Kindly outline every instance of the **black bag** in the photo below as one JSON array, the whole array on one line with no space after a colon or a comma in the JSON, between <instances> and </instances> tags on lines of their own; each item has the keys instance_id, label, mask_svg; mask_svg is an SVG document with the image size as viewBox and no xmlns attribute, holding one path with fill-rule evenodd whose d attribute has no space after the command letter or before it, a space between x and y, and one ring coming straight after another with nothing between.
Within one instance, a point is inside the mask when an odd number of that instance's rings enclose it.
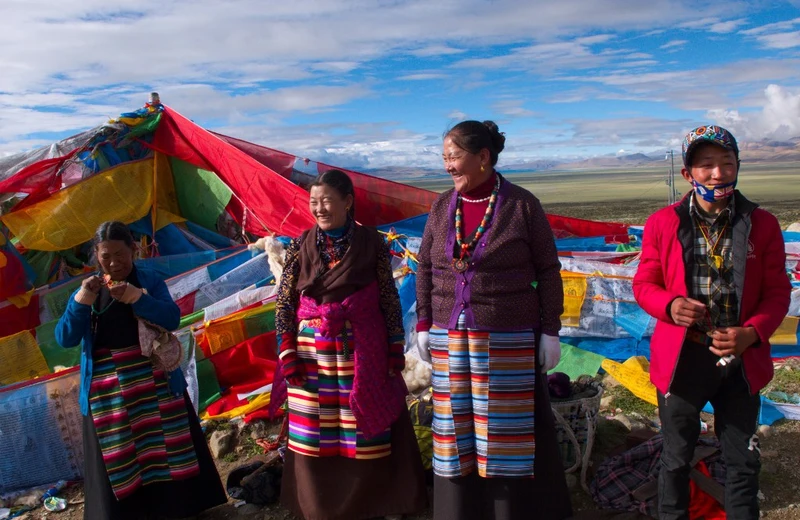
<instances>
[{"instance_id":1,"label":"black bag","mask_svg":"<svg viewBox=\"0 0 800 520\"><path fill-rule=\"evenodd\" d=\"M267 505L277 502L280 497L283 464L278 453L273 451L264 455L260 455L252 458L245 464L232 471L227 478L226 485L227 492L232 498L256 505Z\"/></svg>"}]
</instances>

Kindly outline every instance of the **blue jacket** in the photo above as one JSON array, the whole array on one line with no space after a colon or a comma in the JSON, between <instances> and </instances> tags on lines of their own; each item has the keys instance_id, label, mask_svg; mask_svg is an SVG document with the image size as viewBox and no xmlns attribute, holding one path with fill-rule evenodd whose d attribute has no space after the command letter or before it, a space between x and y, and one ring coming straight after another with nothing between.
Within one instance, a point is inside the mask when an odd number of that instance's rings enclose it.
<instances>
[{"instance_id":1,"label":"blue jacket","mask_svg":"<svg viewBox=\"0 0 800 520\"><path fill-rule=\"evenodd\" d=\"M91 329L91 306L78 303L74 298L76 291L70 298L66 309L55 328L55 339L63 347L70 347L81 343L81 382L79 400L82 415L89 415L89 392L93 371L93 339ZM153 271L137 267L137 276L142 288L147 291L132 307L136 315L148 321L174 331L180 323L180 309L173 300L164 281ZM182 372L180 368L169 374L169 389L176 394L182 394L188 386Z\"/></svg>"}]
</instances>

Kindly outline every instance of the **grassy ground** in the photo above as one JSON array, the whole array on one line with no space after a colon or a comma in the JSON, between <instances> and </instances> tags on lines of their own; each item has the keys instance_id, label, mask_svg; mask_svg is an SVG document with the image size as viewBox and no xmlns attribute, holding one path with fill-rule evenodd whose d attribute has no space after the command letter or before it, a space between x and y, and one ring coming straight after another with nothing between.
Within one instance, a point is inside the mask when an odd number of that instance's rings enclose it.
<instances>
[{"instance_id":1,"label":"grassy ground","mask_svg":"<svg viewBox=\"0 0 800 520\"><path fill-rule=\"evenodd\" d=\"M614 170L510 173L507 177L513 182L529 190L539 198L548 212L562 215L595 220L642 224L650 214L667 204L666 168L640 168L632 170ZM746 196L777 216L784 227L793 222L800 221L800 164L792 163L750 165L745 163L742 167L738 187ZM445 176L435 179L415 180L413 185L436 191L443 191L453 186L451 180ZM689 190L690 186L676 170L676 189L682 194Z\"/></svg>"}]
</instances>

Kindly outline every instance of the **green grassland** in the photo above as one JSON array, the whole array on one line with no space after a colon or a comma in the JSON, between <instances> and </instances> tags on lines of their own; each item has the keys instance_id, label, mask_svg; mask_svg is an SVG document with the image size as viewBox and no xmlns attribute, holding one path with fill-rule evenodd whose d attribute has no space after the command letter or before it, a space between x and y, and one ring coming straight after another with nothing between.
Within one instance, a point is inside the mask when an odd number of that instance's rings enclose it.
<instances>
[{"instance_id":1,"label":"green grassland","mask_svg":"<svg viewBox=\"0 0 800 520\"><path fill-rule=\"evenodd\" d=\"M546 210L551 213L595 220L624 222L634 224L643 224L647 216L667 203L668 189L666 182L669 167L645 167L622 170L615 169L527 172L513 172L506 175L508 179L534 193L542 202ZM800 163L743 163L737 187L748 197L776 215L784 227L793 222L800 221ZM415 186L436 191L443 191L453 186L449 178L443 176L438 178L412 181ZM691 187L681 176L676 163L676 189L682 195Z\"/></svg>"}]
</instances>

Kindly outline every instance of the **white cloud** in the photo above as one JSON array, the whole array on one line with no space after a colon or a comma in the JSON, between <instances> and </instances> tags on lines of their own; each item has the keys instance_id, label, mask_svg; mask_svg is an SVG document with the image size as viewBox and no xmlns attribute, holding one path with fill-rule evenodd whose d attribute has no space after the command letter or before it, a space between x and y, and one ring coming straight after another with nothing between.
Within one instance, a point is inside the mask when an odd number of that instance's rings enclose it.
<instances>
[{"instance_id":1,"label":"white cloud","mask_svg":"<svg viewBox=\"0 0 800 520\"><path fill-rule=\"evenodd\" d=\"M660 49L671 49L684 46L689 41L685 40L672 40L661 46L660 45Z\"/></svg>"},{"instance_id":2,"label":"white cloud","mask_svg":"<svg viewBox=\"0 0 800 520\"><path fill-rule=\"evenodd\" d=\"M535 112L524 107L524 100L512 99L514 100L502 100L494 103L491 108L493 112L496 112L505 116L517 118L518 117L531 117L536 115Z\"/></svg>"},{"instance_id":3,"label":"white cloud","mask_svg":"<svg viewBox=\"0 0 800 520\"><path fill-rule=\"evenodd\" d=\"M714 33L723 34L734 32L738 27L746 23L746 19L740 19L736 20L733 20L722 22L715 23L710 26L709 31Z\"/></svg>"},{"instance_id":4,"label":"white cloud","mask_svg":"<svg viewBox=\"0 0 800 520\"><path fill-rule=\"evenodd\" d=\"M449 77L445 74L439 73L424 72L404 75L397 78L398 80L413 81L420 81L442 79Z\"/></svg>"},{"instance_id":5,"label":"white cloud","mask_svg":"<svg viewBox=\"0 0 800 520\"><path fill-rule=\"evenodd\" d=\"M800 90L792 90L771 83L763 92L763 105L760 111L744 113L734 109L708 111L707 117L732 131L740 140L783 139L800 136Z\"/></svg>"},{"instance_id":6,"label":"white cloud","mask_svg":"<svg viewBox=\"0 0 800 520\"><path fill-rule=\"evenodd\" d=\"M764 25L741 31L741 34L748 35L757 35L767 33L781 32L790 30L795 26L800 24L800 18L795 18L795 19L778 22Z\"/></svg>"},{"instance_id":7,"label":"white cloud","mask_svg":"<svg viewBox=\"0 0 800 520\"><path fill-rule=\"evenodd\" d=\"M468 119L468 115L462 111L456 110L451 112L446 116L450 120L454 120L458 122Z\"/></svg>"},{"instance_id":8,"label":"white cloud","mask_svg":"<svg viewBox=\"0 0 800 520\"><path fill-rule=\"evenodd\" d=\"M794 32L770 34L758 36L757 39L764 47L774 49L785 49L797 47L800 47L800 31L794 31Z\"/></svg>"},{"instance_id":9,"label":"white cloud","mask_svg":"<svg viewBox=\"0 0 800 520\"><path fill-rule=\"evenodd\" d=\"M691 29L706 29L714 24L719 23L719 19L715 18L700 18L702 19L691 20L678 24L678 28Z\"/></svg>"},{"instance_id":10,"label":"white cloud","mask_svg":"<svg viewBox=\"0 0 800 520\"><path fill-rule=\"evenodd\" d=\"M409 54L419 57L443 56L463 53L466 50L456 48L446 45L431 45L426 47L409 51Z\"/></svg>"}]
</instances>

